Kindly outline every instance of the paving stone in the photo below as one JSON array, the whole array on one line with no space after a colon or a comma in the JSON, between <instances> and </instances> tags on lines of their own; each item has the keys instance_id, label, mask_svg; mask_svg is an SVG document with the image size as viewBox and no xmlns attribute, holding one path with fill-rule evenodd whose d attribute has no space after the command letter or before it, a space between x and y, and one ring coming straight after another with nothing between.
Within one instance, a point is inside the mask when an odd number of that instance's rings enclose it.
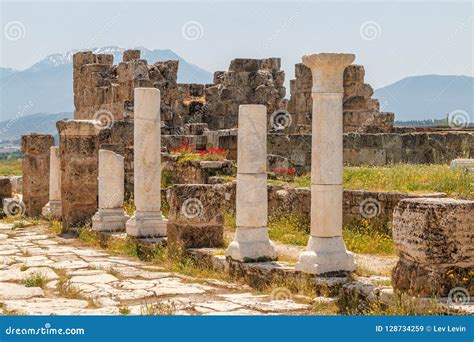
<instances>
[{"instance_id":1,"label":"paving stone","mask_svg":"<svg viewBox=\"0 0 474 342\"><path fill-rule=\"evenodd\" d=\"M104 274L91 275L79 276L73 276L70 280L71 283L84 283L88 284L103 283L108 283L116 281L118 281L118 279L112 275L104 273Z\"/></svg>"},{"instance_id":2,"label":"paving stone","mask_svg":"<svg viewBox=\"0 0 474 342\"><path fill-rule=\"evenodd\" d=\"M42 233L41 227L30 227L26 230L13 230L0 224L8 234L0 232L0 251L4 253L0 258L0 302L8 302L3 311L10 310L33 315L118 315L121 303L130 303L131 314L146 314L143 309L145 303L159 303L172 305L177 315L193 315L197 314L216 315L243 315L268 314L300 312L309 306L289 301L271 301L270 296L239 292L250 289L248 287L213 279L200 279L166 271L163 267L108 254L91 248L77 247L58 237L51 239ZM88 300L62 299L57 289L59 275L53 270L64 270L69 278L68 284L79 292L79 295L92 300L99 308L90 308ZM39 288L28 288L18 283L35 273L43 273L48 282L45 287L48 297L44 299L44 291ZM28 270L21 270L26 266ZM22 251L30 256L23 255Z\"/></svg>"},{"instance_id":3,"label":"paving stone","mask_svg":"<svg viewBox=\"0 0 474 342\"><path fill-rule=\"evenodd\" d=\"M90 265L89 264L83 261L79 260L66 260L64 261L56 263L55 263L51 266L55 269L75 269L86 268Z\"/></svg>"},{"instance_id":4,"label":"paving stone","mask_svg":"<svg viewBox=\"0 0 474 342\"><path fill-rule=\"evenodd\" d=\"M23 299L28 299L34 297L40 297L44 295L44 293L42 289L38 287L25 287L25 286L12 283L2 282L4 283L0 283L0 301L6 300Z\"/></svg>"},{"instance_id":5,"label":"paving stone","mask_svg":"<svg viewBox=\"0 0 474 342\"><path fill-rule=\"evenodd\" d=\"M4 309L18 311L30 315L71 315L76 313L75 309L79 309L86 308L89 303L84 300L57 298L32 298L27 301L21 300L8 300L4 301Z\"/></svg>"},{"instance_id":6,"label":"paving stone","mask_svg":"<svg viewBox=\"0 0 474 342\"><path fill-rule=\"evenodd\" d=\"M53 264L54 262L46 257L38 255L39 256L35 256L27 257L24 259L25 265L26 267L30 267L45 266Z\"/></svg>"},{"instance_id":7,"label":"paving stone","mask_svg":"<svg viewBox=\"0 0 474 342\"><path fill-rule=\"evenodd\" d=\"M212 311L222 311L220 312L230 311L242 308L242 306L231 302L225 301L212 301L208 302L200 303L195 304L195 307L198 312L198 307L208 309Z\"/></svg>"}]
</instances>

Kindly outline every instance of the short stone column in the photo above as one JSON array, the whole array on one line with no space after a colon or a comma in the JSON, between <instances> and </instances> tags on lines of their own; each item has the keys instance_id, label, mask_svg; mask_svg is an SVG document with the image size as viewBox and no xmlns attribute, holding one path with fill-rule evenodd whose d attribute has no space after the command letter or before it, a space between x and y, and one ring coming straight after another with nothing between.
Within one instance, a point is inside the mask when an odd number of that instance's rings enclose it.
<instances>
[{"instance_id":1,"label":"short stone column","mask_svg":"<svg viewBox=\"0 0 474 342\"><path fill-rule=\"evenodd\" d=\"M307 250L301 254L298 262L295 267L298 271L314 274L321 274L342 271L352 271L356 268L352 253L346 251L342 235L343 192L342 187L343 164L343 76L345 68L354 61L355 55L349 54L320 53L303 56L303 63L311 69L313 85L312 90L313 110L312 119L311 211L311 230Z\"/></svg>"},{"instance_id":2,"label":"short stone column","mask_svg":"<svg viewBox=\"0 0 474 342\"><path fill-rule=\"evenodd\" d=\"M126 228L127 234L136 237L162 237L166 236L166 230L167 220L163 218L161 211L161 132L160 105L160 91L155 88L134 88L134 196L136 208L134 215L126 224Z\"/></svg>"},{"instance_id":3,"label":"short stone column","mask_svg":"<svg viewBox=\"0 0 474 342\"><path fill-rule=\"evenodd\" d=\"M100 130L97 121L89 120L60 120L56 124L60 137L61 198L62 218L62 227L63 231L74 230L91 223L91 218L97 212L98 182L98 152L100 144L99 137Z\"/></svg>"},{"instance_id":4,"label":"short stone column","mask_svg":"<svg viewBox=\"0 0 474 342\"><path fill-rule=\"evenodd\" d=\"M125 224L129 217L125 213L123 208L124 194L124 157L111 151L101 149L99 152L99 166L98 187L99 207L97 212L92 218L92 229L99 231L125 231Z\"/></svg>"},{"instance_id":5,"label":"short stone column","mask_svg":"<svg viewBox=\"0 0 474 342\"><path fill-rule=\"evenodd\" d=\"M42 211L42 215L46 217L59 218L61 217L61 184L60 167L60 163L59 146L52 146L50 149L50 162L49 185L49 200L45 207L43 207Z\"/></svg>"},{"instance_id":6,"label":"short stone column","mask_svg":"<svg viewBox=\"0 0 474 342\"><path fill-rule=\"evenodd\" d=\"M270 259L276 259L277 255L275 247L269 239L267 224L268 203L267 198L267 175L266 171L267 155L267 114L265 105L239 105L239 119L237 170L236 220L237 228L234 240L229 246L225 255L237 261L252 261Z\"/></svg>"},{"instance_id":7,"label":"short stone column","mask_svg":"<svg viewBox=\"0 0 474 342\"><path fill-rule=\"evenodd\" d=\"M23 157L22 161L23 179L22 192L27 216L33 217L37 217L41 215L42 209L47 203L49 198L49 183L50 161L50 149L54 144L54 139L52 135L46 134L39 134L33 133L28 135L22 136L22 149Z\"/></svg>"}]
</instances>

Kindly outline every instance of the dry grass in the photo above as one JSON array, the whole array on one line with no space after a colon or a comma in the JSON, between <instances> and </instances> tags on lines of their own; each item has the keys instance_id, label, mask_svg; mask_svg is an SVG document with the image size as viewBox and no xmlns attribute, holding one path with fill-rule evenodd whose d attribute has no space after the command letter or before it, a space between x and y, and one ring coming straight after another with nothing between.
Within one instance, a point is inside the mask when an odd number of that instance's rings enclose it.
<instances>
[{"instance_id":1,"label":"dry grass","mask_svg":"<svg viewBox=\"0 0 474 342\"><path fill-rule=\"evenodd\" d=\"M5 160L0 160L0 176L21 176L22 174L22 159L9 159Z\"/></svg>"}]
</instances>

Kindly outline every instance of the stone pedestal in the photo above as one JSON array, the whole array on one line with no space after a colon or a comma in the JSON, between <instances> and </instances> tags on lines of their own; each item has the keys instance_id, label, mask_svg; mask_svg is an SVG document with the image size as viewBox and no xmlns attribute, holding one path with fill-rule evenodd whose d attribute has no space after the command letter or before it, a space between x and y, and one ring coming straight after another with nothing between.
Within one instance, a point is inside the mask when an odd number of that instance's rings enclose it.
<instances>
[{"instance_id":1,"label":"stone pedestal","mask_svg":"<svg viewBox=\"0 0 474 342\"><path fill-rule=\"evenodd\" d=\"M399 260L392 271L392 282L394 289L413 295L425 297L437 296L448 297L450 292L458 290L470 296L474 296L474 283L473 279L474 267L474 229L474 201L460 200L448 198L414 198L401 200L393 213L393 236Z\"/></svg>"},{"instance_id":2,"label":"stone pedestal","mask_svg":"<svg viewBox=\"0 0 474 342\"><path fill-rule=\"evenodd\" d=\"M134 216L127 222L126 227L127 234L136 237L162 237L166 236L166 227L167 221L161 214L161 132L160 105L160 91L155 88L135 88L134 93L134 195L136 210Z\"/></svg>"},{"instance_id":3,"label":"stone pedestal","mask_svg":"<svg viewBox=\"0 0 474 342\"><path fill-rule=\"evenodd\" d=\"M23 180L22 188L23 200L26 210L25 215L32 217L37 217L41 215L42 209L47 203L49 198L49 183L50 161L50 149L54 142L53 136L48 134L39 134L33 133L29 135L22 136L22 150L23 156L22 160Z\"/></svg>"},{"instance_id":4,"label":"stone pedestal","mask_svg":"<svg viewBox=\"0 0 474 342\"><path fill-rule=\"evenodd\" d=\"M240 105L239 110L239 131L238 138L236 214L237 231L234 240L229 246L225 255L237 261L248 261L276 259L277 255L275 247L269 239L267 224L268 203L267 198L267 176L266 172L267 156L267 122L266 107L262 105Z\"/></svg>"},{"instance_id":5,"label":"stone pedestal","mask_svg":"<svg viewBox=\"0 0 474 342\"><path fill-rule=\"evenodd\" d=\"M313 82L312 91L313 108L312 121L311 207L311 235L306 251L301 254L298 262L295 267L298 271L314 274L320 274L344 271L353 271L355 267L353 256L350 252L347 252L342 238L342 205L343 145L343 98L344 94L343 81L344 70L356 57L352 54L342 54L323 53L303 56L303 64L311 69Z\"/></svg>"},{"instance_id":6,"label":"stone pedestal","mask_svg":"<svg viewBox=\"0 0 474 342\"><path fill-rule=\"evenodd\" d=\"M99 231L125 231L125 224L129 217L125 215L123 207L124 193L124 157L109 150L99 150L99 178L98 176L99 209L92 219L92 229Z\"/></svg>"},{"instance_id":7,"label":"stone pedestal","mask_svg":"<svg viewBox=\"0 0 474 342\"><path fill-rule=\"evenodd\" d=\"M59 146L52 146L50 149L50 163L49 186L49 200L45 207L43 207L42 211L42 215L46 217L51 217L57 219L61 217L61 184L60 167L60 163Z\"/></svg>"},{"instance_id":8,"label":"stone pedestal","mask_svg":"<svg viewBox=\"0 0 474 342\"><path fill-rule=\"evenodd\" d=\"M224 185L196 184L177 184L172 187L169 192L169 222L167 226L168 246L174 245L186 248L190 248L221 247L224 243L224 235L223 218L222 213L225 209L226 199L226 191Z\"/></svg>"}]
</instances>

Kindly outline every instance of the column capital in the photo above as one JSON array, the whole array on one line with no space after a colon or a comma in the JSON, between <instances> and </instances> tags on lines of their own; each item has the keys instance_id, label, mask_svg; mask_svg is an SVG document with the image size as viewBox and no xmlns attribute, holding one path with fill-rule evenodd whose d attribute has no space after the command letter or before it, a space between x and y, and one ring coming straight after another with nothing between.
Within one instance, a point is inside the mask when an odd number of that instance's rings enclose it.
<instances>
[{"instance_id":1,"label":"column capital","mask_svg":"<svg viewBox=\"0 0 474 342\"><path fill-rule=\"evenodd\" d=\"M345 68L353 62L355 58L355 54L337 53L316 53L303 56L302 61L304 65L311 69L313 82L312 93L343 93L343 76Z\"/></svg>"}]
</instances>

